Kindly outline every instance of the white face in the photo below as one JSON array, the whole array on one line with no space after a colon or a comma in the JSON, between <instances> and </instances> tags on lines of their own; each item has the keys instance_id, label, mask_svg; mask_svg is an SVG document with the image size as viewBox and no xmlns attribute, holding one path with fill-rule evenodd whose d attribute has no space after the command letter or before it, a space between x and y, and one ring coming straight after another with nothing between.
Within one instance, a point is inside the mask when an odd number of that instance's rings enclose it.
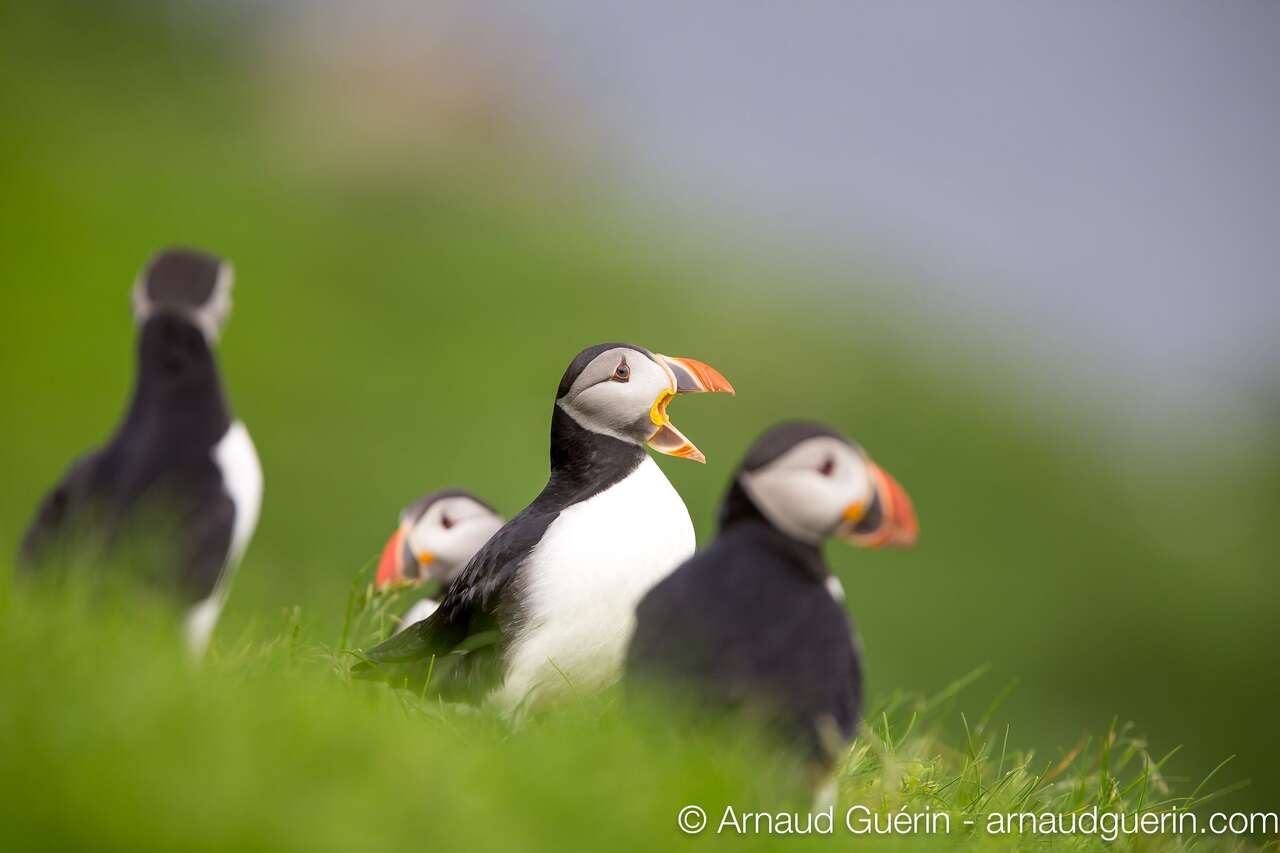
<instances>
[{"instance_id":1,"label":"white face","mask_svg":"<svg viewBox=\"0 0 1280 853\"><path fill-rule=\"evenodd\" d=\"M753 503L775 527L795 539L817 545L835 532L843 522L865 510L873 499L874 489L866 458L859 450L836 438L821 436L803 441L762 468L739 474L739 480Z\"/></svg>"},{"instance_id":2,"label":"white face","mask_svg":"<svg viewBox=\"0 0 1280 853\"><path fill-rule=\"evenodd\" d=\"M653 419L655 406L664 397L676 393L676 381L672 372L644 353L631 348L619 347L601 353L587 365L557 404L584 428L641 445L655 434L662 423Z\"/></svg>"},{"instance_id":3,"label":"white face","mask_svg":"<svg viewBox=\"0 0 1280 853\"><path fill-rule=\"evenodd\" d=\"M406 538L407 546L416 559L424 578L428 576L437 580L446 581L463 568L471 558L503 524L502 517L471 498L458 496L445 498L435 501L410 529Z\"/></svg>"}]
</instances>

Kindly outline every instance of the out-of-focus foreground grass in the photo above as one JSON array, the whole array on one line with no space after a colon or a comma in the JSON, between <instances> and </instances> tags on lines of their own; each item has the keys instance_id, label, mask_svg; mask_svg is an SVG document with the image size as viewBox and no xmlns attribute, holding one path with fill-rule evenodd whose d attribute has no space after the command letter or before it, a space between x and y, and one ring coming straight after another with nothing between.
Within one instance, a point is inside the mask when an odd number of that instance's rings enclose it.
<instances>
[{"instance_id":1,"label":"out-of-focus foreground grass","mask_svg":"<svg viewBox=\"0 0 1280 853\"><path fill-rule=\"evenodd\" d=\"M353 100L328 78L298 87L265 71L248 32L220 38L171 24L168 5L10 4L0 14L0 282L0 471L0 550L11 553L35 503L74 455L108 435L127 396L133 363L127 287L149 252L166 243L189 242L231 256L239 272L235 311L220 352L231 397L258 444L267 477L264 513L218 635L223 657L246 641L270 641L296 606L300 646L336 642L351 573L376 553L404 503L439 484L466 485L511 514L542 485L551 394L566 362L581 346L613 338L710 361L735 383L739 397L681 400L671 414L708 456L708 466L662 461L706 540L729 471L754 434L781 417L810 416L842 425L909 488L922 516L922 545L910 553L830 552L864 638L872 697L939 687L981 662L1018 687L1003 708L1023 743L1058 756L1115 717L1138 720L1157 745L1185 744L1178 763L1191 777L1238 753L1229 778L1254 780L1232 803L1272 809L1278 805L1280 602L1273 580L1279 535L1265 513L1280 499L1280 462L1271 447L1180 445L1153 427L1147 458L1108 441L1103 403L1046 386L1036 395L1013 381L1017 351L973 351L954 325L914 326L857 271L838 281L800 266L750 264L694 247L679 225L616 208L607 189L582 187L562 165L544 168L516 141L487 136L471 145L376 135L373 97L369 116L325 112ZM20 765L45 777L6 796L7 807L74 815L97 799L207 797L209 821L253 797L265 801L257 820L295 823L347 809L385 815L382 796L399 789L415 810L496 821L479 781L489 772L512 832L568 812L579 787L611 808L669 819L649 801L591 781L634 772L625 760L589 769L590 740L560 770L588 775L561 801L537 742L478 741L427 728L370 698L277 664L185 673L150 633L62 635L26 610L5 641L15 676L0 689L0 715L49 729L42 737L6 725L5 759L39 747ZM305 776L315 795L274 814L265 803ZM196 766L174 746L190 735L201 745ZM351 821L352 845L382 830ZM466 789L446 790L456 767L468 767ZM122 802L119 821L145 812ZM387 784L407 767L415 783ZM136 717L138 742L120 740Z\"/></svg>"},{"instance_id":2,"label":"out-of-focus foreground grass","mask_svg":"<svg viewBox=\"0 0 1280 853\"><path fill-rule=\"evenodd\" d=\"M1169 785L1170 755L1158 756L1126 729L1109 729L1063 756L1044 757L1018 747L998 722L999 702L967 722L963 739L949 738L946 724L976 692L962 681L931 697L895 694L876 707L839 773L839 800L827 823L809 824L810 801L800 773L744 730L685 725L670 703L636 707L624 717L616 692L543 716L514 733L490 714L424 702L407 692L346 679L349 657L306 639L294 623L267 639L220 648L197 670L174 641L179 620L163 603L120 584L11 584L7 575L0 588L0 674L7 691L0 713L5 772L0 780L0 832L10 849L41 850L660 850L679 844L678 814L689 804L704 808L709 824L696 841L716 849L792 849L816 832L897 849L1101 849L1100 835L1051 836L988 831L990 814L1169 811L1203 809L1222 789L1214 774L1177 786ZM950 824L927 823L915 834L867 835L904 809L910 814L948 814ZM1115 850L1184 850L1191 839L1167 836L1108 838ZM768 812L779 828L788 819L805 832L788 836L749 829L752 811ZM1239 839L1196 836L1201 849L1239 848ZM726 824L727 806L739 816Z\"/></svg>"}]
</instances>

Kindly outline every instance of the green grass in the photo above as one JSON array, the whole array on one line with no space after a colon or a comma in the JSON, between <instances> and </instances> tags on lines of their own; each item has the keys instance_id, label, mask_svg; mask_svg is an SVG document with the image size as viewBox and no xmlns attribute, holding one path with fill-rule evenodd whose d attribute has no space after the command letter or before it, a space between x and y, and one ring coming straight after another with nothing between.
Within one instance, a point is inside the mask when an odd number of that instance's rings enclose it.
<instances>
[{"instance_id":1,"label":"green grass","mask_svg":"<svg viewBox=\"0 0 1280 853\"><path fill-rule=\"evenodd\" d=\"M203 668L192 667L177 642L177 617L158 600L123 588L84 584L12 585L4 581L0 594L0 683L1 824L8 849L170 850L663 849L678 845L723 849L804 847L804 838L709 831L689 841L675 827L682 806L700 804L718 826L725 810L808 813L795 769L742 729L688 728L674 705L653 705L650 713L623 717L614 693L548 714L515 732L487 713L457 710L400 691L347 679L348 657L334 646L307 641L289 620L269 639L220 640ZM1017 732L1004 723L998 701L973 704L983 691L973 675L930 697L896 694L873 709L840 771L838 816L856 804L881 817L906 811L952 814L952 834L896 839L893 849L914 844L1001 849L1105 849L1097 837L1044 838L988 835L981 828L987 812L1060 812L1204 809L1223 785L1216 777L1186 779L1174 749L1159 757L1127 726L1115 726L1061 754L1041 755L1019 748ZM1106 850L1214 849L1238 843L1233 839L1122 838ZM359 586L351 642L368 643L384 632L379 601ZM962 826L966 816L980 820L975 831Z\"/></svg>"},{"instance_id":2,"label":"green grass","mask_svg":"<svg viewBox=\"0 0 1280 853\"><path fill-rule=\"evenodd\" d=\"M0 554L11 554L36 502L73 456L107 436L125 404L132 372L127 290L139 265L160 244L191 241L234 258L239 275L235 310L219 352L234 407L250 426L267 474L263 518L232 592L211 666L188 673L161 629L80 627L62 607L6 605L3 754L14 826L123 847L132 833L166 847L190 824L272 843L407 842L432 813L474 817L478 843L507 832L537 847L578 796L619 811L617 845L675 801L622 787L623 781L681 792L680 772L723 800L740 789L709 781L676 751L647 776L648 741L567 735L572 718L516 739L500 739L478 720L450 721L483 736L455 739L383 694L345 685L330 672L355 568L376 555L404 503L446 483L472 488L510 515L525 505L545 481L550 396L567 361L581 346L612 338L707 360L734 381L738 397L681 400L672 418L709 456L707 466L661 460L706 542L729 471L757 432L783 417L810 416L844 427L909 489L921 516L921 545L907 554L829 550L864 642L872 704L929 692L984 662L995 685L1018 681L1000 710L1015 743L1052 763L1071 753L1083 732L1097 733L1076 774L1115 720L1138 720L1154 744L1185 744L1174 760L1184 796L1225 756L1237 756L1211 784L1232 807L1272 810L1279 804L1280 598L1275 595L1280 458L1272 444L1221 442L1211 428L1143 423L1140 442L1120 443L1108 400L1027 370L1020 350L978 340L986 328L962 311L926 322L877 274L725 252L659 211L628 211L623 187L596 186L530 161L520 139L482 139L460 151L404 141L390 149L324 130L326 117L284 111L244 39L173 30L148 2L7 5L0 12L0 298ZM938 735L939 780L963 776L961 708L980 721L986 702L965 699ZM934 760L918 723L893 753ZM184 739L206 733L199 770L182 777ZM579 777L560 791L538 761ZM1273 435L1280 410L1263 395L1258 404ZM442 844L462 838L452 821L439 821ZM462 768L449 787L437 768ZM601 762L614 749L634 762Z\"/></svg>"}]
</instances>

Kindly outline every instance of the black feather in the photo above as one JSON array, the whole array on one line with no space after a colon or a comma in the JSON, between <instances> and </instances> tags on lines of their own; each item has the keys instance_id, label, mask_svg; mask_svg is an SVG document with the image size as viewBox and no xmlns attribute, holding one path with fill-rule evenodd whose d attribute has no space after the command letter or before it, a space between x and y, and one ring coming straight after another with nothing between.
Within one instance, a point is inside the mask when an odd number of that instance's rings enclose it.
<instances>
[{"instance_id":1,"label":"black feather","mask_svg":"<svg viewBox=\"0 0 1280 853\"><path fill-rule=\"evenodd\" d=\"M142 573L174 589L183 603L193 603L212 593L227 559L236 508L224 488L212 451L233 423L212 353L201 331L180 316L160 312L147 321L139 333L137 378L131 403L116 433L104 447L79 459L42 502L20 545L19 564L29 572L70 557L105 554L134 534L168 530L162 547L148 548Z\"/></svg>"}]
</instances>

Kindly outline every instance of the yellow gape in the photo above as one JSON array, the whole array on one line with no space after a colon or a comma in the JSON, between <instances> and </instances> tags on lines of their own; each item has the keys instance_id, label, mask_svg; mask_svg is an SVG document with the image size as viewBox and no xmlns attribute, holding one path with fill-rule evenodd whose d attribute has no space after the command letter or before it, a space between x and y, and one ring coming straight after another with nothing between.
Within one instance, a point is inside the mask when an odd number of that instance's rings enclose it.
<instances>
[{"instance_id":1,"label":"yellow gape","mask_svg":"<svg viewBox=\"0 0 1280 853\"><path fill-rule=\"evenodd\" d=\"M653 423L657 426L661 427L670 423L666 410L668 404L675 395L675 389L667 389L662 392L655 401L650 411L650 416Z\"/></svg>"}]
</instances>

